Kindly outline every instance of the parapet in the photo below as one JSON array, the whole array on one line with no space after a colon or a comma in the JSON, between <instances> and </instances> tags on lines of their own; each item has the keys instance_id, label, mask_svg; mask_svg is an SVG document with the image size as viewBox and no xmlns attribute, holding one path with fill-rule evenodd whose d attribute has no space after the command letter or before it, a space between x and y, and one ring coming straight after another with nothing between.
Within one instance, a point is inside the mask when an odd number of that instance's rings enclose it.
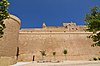
<instances>
[{"instance_id":1,"label":"parapet","mask_svg":"<svg viewBox=\"0 0 100 66\"><path fill-rule=\"evenodd\" d=\"M20 26L21 22L19 18L13 15L10 15L10 19L12 19L16 21Z\"/></svg>"},{"instance_id":2,"label":"parapet","mask_svg":"<svg viewBox=\"0 0 100 66\"><path fill-rule=\"evenodd\" d=\"M63 23L64 28L65 27L68 26L76 26L76 23L71 23L73 22L69 23Z\"/></svg>"}]
</instances>

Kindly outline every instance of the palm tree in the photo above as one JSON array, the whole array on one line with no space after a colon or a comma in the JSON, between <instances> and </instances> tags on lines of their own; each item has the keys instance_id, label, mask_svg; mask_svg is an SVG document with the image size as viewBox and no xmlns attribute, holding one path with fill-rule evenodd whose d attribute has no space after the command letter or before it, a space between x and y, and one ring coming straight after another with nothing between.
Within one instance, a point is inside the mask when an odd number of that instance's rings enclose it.
<instances>
[{"instance_id":1,"label":"palm tree","mask_svg":"<svg viewBox=\"0 0 100 66\"><path fill-rule=\"evenodd\" d=\"M64 49L63 53L65 56L65 60L67 60L66 56L67 54L67 49Z\"/></svg>"},{"instance_id":2,"label":"palm tree","mask_svg":"<svg viewBox=\"0 0 100 66\"><path fill-rule=\"evenodd\" d=\"M54 60L55 60L56 51L55 53L55 51L53 52Z\"/></svg>"},{"instance_id":3,"label":"palm tree","mask_svg":"<svg viewBox=\"0 0 100 66\"><path fill-rule=\"evenodd\" d=\"M41 51L40 51L42 56L42 60L44 60L44 56L46 56L46 49L45 51L43 50Z\"/></svg>"}]
</instances>

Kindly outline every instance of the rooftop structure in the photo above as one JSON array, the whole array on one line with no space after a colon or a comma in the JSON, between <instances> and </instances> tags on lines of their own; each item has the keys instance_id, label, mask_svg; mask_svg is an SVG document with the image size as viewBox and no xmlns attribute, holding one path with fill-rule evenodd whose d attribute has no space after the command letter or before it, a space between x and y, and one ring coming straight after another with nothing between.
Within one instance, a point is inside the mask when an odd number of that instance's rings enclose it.
<instances>
[{"instance_id":1,"label":"rooftop structure","mask_svg":"<svg viewBox=\"0 0 100 66\"><path fill-rule=\"evenodd\" d=\"M63 23L63 26L46 26L45 22L44 24L43 22L42 28L31 28L25 29L21 29L20 32L84 32L86 27L84 26L77 26L76 23Z\"/></svg>"}]
</instances>

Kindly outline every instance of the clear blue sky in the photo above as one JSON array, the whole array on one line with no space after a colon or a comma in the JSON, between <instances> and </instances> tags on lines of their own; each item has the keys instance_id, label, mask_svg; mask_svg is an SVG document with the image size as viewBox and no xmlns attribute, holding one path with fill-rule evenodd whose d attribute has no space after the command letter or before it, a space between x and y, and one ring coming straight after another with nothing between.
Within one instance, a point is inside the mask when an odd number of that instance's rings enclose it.
<instances>
[{"instance_id":1,"label":"clear blue sky","mask_svg":"<svg viewBox=\"0 0 100 66\"><path fill-rule=\"evenodd\" d=\"M9 10L10 13L15 15L21 19L21 28L26 28L41 27L41 26L43 22L47 22L45 23L49 26L53 25L54 26L61 26L63 22L75 22L79 25L83 25L84 23L84 17L86 13L88 13L90 8L96 5L99 6L100 6L100 0L9 0L10 3Z\"/></svg>"}]
</instances>

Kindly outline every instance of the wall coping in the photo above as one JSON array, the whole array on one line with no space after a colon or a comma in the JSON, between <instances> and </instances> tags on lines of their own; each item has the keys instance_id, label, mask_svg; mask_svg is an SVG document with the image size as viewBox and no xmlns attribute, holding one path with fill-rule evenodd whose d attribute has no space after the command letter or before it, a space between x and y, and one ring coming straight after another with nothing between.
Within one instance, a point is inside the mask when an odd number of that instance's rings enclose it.
<instances>
[{"instance_id":1,"label":"wall coping","mask_svg":"<svg viewBox=\"0 0 100 66\"><path fill-rule=\"evenodd\" d=\"M80 34L92 34L92 32L18 32L21 34L33 34L38 33L36 34L45 33L51 33L51 34L55 33L60 34L60 33L69 34L77 34L75 33Z\"/></svg>"},{"instance_id":2,"label":"wall coping","mask_svg":"<svg viewBox=\"0 0 100 66\"><path fill-rule=\"evenodd\" d=\"M21 25L21 22L19 18L13 15L10 15L10 18L14 20L20 25Z\"/></svg>"}]
</instances>

